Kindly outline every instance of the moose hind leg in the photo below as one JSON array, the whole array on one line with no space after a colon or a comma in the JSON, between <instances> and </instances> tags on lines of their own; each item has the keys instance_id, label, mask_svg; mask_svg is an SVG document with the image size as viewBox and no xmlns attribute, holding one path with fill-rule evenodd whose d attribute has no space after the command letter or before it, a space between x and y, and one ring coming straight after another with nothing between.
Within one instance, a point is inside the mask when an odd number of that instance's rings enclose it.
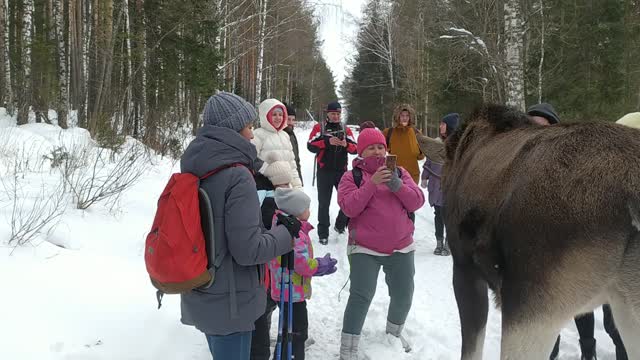
<instances>
[{"instance_id":1,"label":"moose hind leg","mask_svg":"<svg viewBox=\"0 0 640 360\"><path fill-rule=\"evenodd\" d=\"M622 299L612 296L610 302L611 310L613 317L613 321L623 343L629 359L640 359L640 346L638 342L640 338L640 323L631 306L625 303Z\"/></svg>"},{"instance_id":2,"label":"moose hind leg","mask_svg":"<svg viewBox=\"0 0 640 360\"><path fill-rule=\"evenodd\" d=\"M488 287L486 282L481 276L477 268L471 264L458 265L454 265L453 274L453 283L456 300L458 307L460 319L462 335L462 349L461 360L482 360L483 347L485 336L488 311Z\"/></svg>"},{"instance_id":3,"label":"moose hind leg","mask_svg":"<svg viewBox=\"0 0 640 360\"><path fill-rule=\"evenodd\" d=\"M502 314L501 360L549 359L559 332L566 323L573 318L574 312L565 308L560 300L558 295L551 291L542 291L531 287L532 282L522 281L520 277L515 281L506 277L501 290Z\"/></svg>"}]
</instances>

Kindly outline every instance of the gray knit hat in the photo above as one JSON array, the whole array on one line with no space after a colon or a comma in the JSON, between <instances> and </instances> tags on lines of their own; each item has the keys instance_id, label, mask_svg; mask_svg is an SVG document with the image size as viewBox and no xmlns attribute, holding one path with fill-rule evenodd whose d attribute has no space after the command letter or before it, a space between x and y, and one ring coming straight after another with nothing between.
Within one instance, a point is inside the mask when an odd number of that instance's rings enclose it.
<instances>
[{"instance_id":1,"label":"gray knit hat","mask_svg":"<svg viewBox=\"0 0 640 360\"><path fill-rule=\"evenodd\" d=\"M290 215L299 216L303 213L310 207L311 199L301 190L289 188L276 188L274 197L277 208Z\"/></svg>"},{"instance_id":2,"label":"gray knit hat","mask_svg":"<svg viewBox=\"0 0 640 360\"><path fill-rule=\"evenodd\" d=\"M226 92L219 92L209 98L204 108L203 115L203 121L205 125L210 125L229 128L239 132L249 124L257 119L257 113L254 107L242 98L234 94Z\"/></svg>"}]
</instances>

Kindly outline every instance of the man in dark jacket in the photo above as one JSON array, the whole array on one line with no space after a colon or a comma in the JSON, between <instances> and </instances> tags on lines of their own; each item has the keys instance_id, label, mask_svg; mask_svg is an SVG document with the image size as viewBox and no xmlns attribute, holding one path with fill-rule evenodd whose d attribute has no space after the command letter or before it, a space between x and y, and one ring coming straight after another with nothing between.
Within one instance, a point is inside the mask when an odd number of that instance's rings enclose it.
<instances>
[{"instance_id":1,"label":"man in dark jacket","mask_svg":"<svg viewBox=\"0 0 640 360\"><path fill-rule=\"evenodd\" d=\"M341 124L341 106L339 102L332 102L327 105L327 118L323 123L315 125L311 133L307 144L308 150L316 154L317 170L317 187L319 208L318 213L318 236L321 244L326 245L328 240L330 221L329 210L333 189L337 189L343 174L347 171L348 161L348 154L357 154L356 142L350 129ZM335 230L339 233L344 233L349 218L340 210L335 222Z\"/></svg>"},{"instance_id":2,"label":"man in dark jacket","mask_svg":"<svg viewBox=\"0 0 640 360\"><path fill-rule=\"evenodd\" d=\"M189 145L181 159L181 172L188 172L200 177L215 169L224 168L218 173L203 180L200 185L211 199L214 216L214 239L207 239L208 248L215 247L216 258L209 258L209 264L216 267L215 281L210 287L198 289L181 295L182 323L194 326L205 334L214 359L248 360L254 323L265 311L266 303L265 288L261 280L262 265L276 257L292 250L292 234L297 234L301 224L291 218L281 218L281 224L268 231L262 226L260 208L256 194L256 186L250 169L256 168L253 163L257 156L256 149L249 141L252 137L252 122L258 117L253 107L241 98L233 94L222 92L211 97L206 103L203 115L204 126L200 128L195 139Z\"/></svg>"},{"instance_id":3,"label":"man in dark jacket","mask_svg":"<svg viewBox=\"0 0 640 360\"><path fill-rule=\"evenodd\" d=\"M296 114L295 109L286 103L284 103L286 107L288 116L287 119L287 126L283 130L289 135L290 139L293 149L297 171L301 181L304 186L304 182L301 171L299 152L299 148L297 138L294 132L295 123L296 119Z\"/></svg>"},{"instance_id":4,"label":"man in dark jacket","mask_svg":"<svg viewBox=\"0 0 640 360\"><path fill-rule=\"evenodd\" d=\"M596 360L596 342L594 335L595 318L593 311L579 316L574 319L579 335L579 340L581 351L581 360ZM560 121L559 117L552 105L548 103L542 103L531 106L527 111L527 114L534 123L544 126L558 124ZM603 308L605 329L612 339L616 347L616 360L627 360L626 350L618 331L614 324L612 314L609 305L604 305ZM550 360L554 360L558 358L560 338L559 335L550 356Z\"/></svg>"}]
</instances>

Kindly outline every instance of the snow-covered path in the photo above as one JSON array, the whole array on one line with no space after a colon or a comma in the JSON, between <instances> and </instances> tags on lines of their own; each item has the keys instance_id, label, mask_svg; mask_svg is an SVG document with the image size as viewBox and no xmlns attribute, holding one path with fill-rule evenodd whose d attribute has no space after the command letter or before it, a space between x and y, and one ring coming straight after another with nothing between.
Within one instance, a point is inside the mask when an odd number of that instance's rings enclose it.
<instances>
[{"instance_id":1,"label":"snow-covered path","mask_svg":"<svg viewBox=\"0 0 640 360\"><path fill-rule=\"evenodd\" d=\"M179 296L166 296L160 311L156 307L155 294L146 274L143 258L144 238L152 220L157 198L172 171L177 170L169 160L160 160L123 199L120 212L115 216L99 205L82 212L69 207L59 227L38 245L14 249L2 244L0 254L0 359L17 360L106 360L211 359L204 336L194 329L179 323ZM427 206L417 213L415 292L413 306L406 325L406 332L413 345L412 353L404 353L399 343L384 334L388 296L383 277L379 277L379 285L364 328L361 348L372 360L401 359L459 359L460 331L456 305L451 284L451 258L434 256L432 252L435 245L432 210ZM339 261L339 270L335 275L313 279L314 294L308 305L309 311L310 335L316 342L307 350L307 360L337 359L342 318L348 295L349 285L340 292L348 277L348 263L346 257L346 235L331 234L329 246L319 245L313 231L316 254L332 253ZM312 186L313 157L304 146L309 131L298 131L305 188L312 199L312 210L317 211L316 189ZM491 309L485 351L485 359L499 359L500 314ZM579 359L579 350L575 326L569 323L563 334L560 359ZM600 360L614 359L613 347L602 327L602 315L599 310L596 314L596 330ZM0 201L0 243L4 244L8 233L9 207ZM15 143L32 140L15 136L16 132L0 127L0 141L6 141L10 133ZM42 141L56 142L39 134L52 130L46 124L32 128L33 135ZM334 196L331 212L334 219L338 210ZM67 244L68 249L55 246L51 242ZM7 161L6 154L0 154L0 162ZM316 221L314 213L311 220L315 226Z\"/></svg>"}]
</instances>

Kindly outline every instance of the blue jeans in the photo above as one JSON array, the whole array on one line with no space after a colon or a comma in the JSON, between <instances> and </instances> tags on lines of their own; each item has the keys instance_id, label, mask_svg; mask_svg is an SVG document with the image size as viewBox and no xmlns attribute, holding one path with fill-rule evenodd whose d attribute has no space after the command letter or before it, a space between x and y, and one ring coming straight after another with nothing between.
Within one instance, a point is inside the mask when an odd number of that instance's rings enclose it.
<instances>
[{"instance_id":1,"label":"blue jeans","mask_svg":"<svg viewBox=\"0 0 640 360\"><path fill-rule=\"evenodd\" d=\"M214 360L249 360L250 356L252 332L248 331L249 332L241 332L223 336L218 336L205 334L212 355Z\"/></svg>"}]
</instances>

